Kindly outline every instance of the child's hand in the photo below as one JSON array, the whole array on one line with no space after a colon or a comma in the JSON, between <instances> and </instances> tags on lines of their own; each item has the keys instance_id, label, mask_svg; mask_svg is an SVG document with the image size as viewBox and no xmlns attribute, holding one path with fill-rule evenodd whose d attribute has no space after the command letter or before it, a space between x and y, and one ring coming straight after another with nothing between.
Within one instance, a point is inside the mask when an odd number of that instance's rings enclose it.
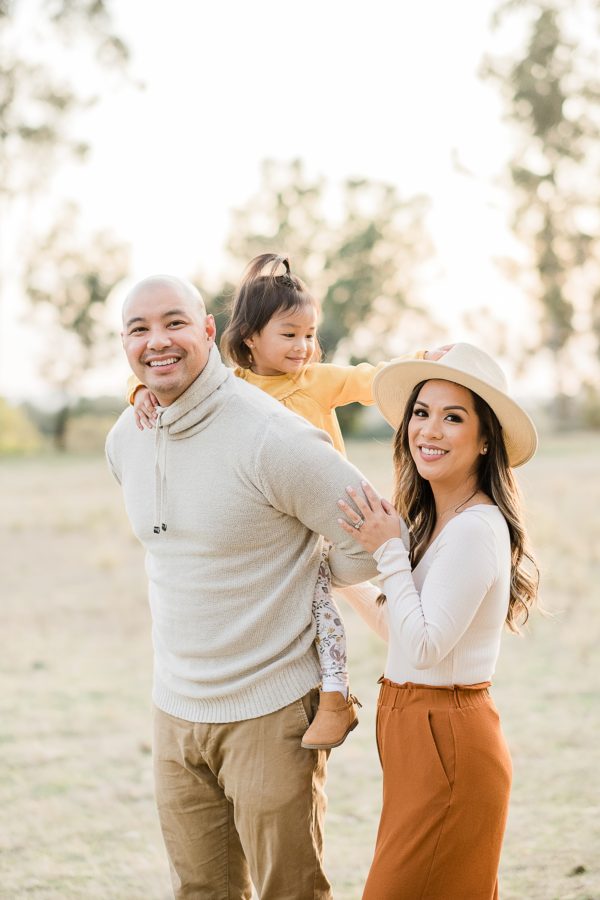
<instances>
[{"instance_id":1,"label":"child's hand","mask_svg":"<svg viewBox=\"0 0 600 900\"><path fill-rule=\"evenodd\" d=\"M379 496L375 490L367 482L363 481L362 486L364 493L364 499L352 488L347 488L347 493L360 511L360 515L343 500L338 501L338 505L349 521L338 519L340 526L369 552L372 553L388 540L401 535L399 515L392 505L385 499ZM355 526L362 521L360 528Z\"/></svg>"},{"instance_id":2,"label":"child's hand","mask_svg":"<svg viewBox=\"0 0 600 900\"><path fill-rule=\"evenodd\" d=\"M152 429L156 420L157 416L156 408L159 404L157 397L146 387L142 385L136 391L134 398L134 416L137 427L141 430L145 428Z\"/></svg>"},{"instance_id":3,"label":"child's hand","mask_svg":"<svg viewBox=\"0 0 600 900\"><path fill-rule=\"evenodd\" d=\"M425 351L423 359L431 361L436 361L440 359L447 352L454 347L454 344L447 344L433 350L429 351L430 350Z\"/></svg>"}]
</instances>

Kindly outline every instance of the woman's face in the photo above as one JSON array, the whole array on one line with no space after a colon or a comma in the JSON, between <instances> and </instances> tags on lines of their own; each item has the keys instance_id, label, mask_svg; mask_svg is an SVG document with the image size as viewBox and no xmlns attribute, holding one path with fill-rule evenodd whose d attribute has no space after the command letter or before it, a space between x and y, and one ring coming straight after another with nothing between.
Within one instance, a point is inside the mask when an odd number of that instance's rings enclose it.
<instances>
[{"instance_id":1,"label":"woman's face","mask_svg":"<svg viewBox=\"0 0 600 900\"><path fill-rule=\"evenodd\" d=\"M466 387L444 380L430 380L423 385L415 401L408 427L409 448L419 474L433 485L437 483L451 486L465 482L476 473L480 454L485 452L487 440L480 435L480 421L475 409L473 395Z\"/></svg>"}]
</instances>

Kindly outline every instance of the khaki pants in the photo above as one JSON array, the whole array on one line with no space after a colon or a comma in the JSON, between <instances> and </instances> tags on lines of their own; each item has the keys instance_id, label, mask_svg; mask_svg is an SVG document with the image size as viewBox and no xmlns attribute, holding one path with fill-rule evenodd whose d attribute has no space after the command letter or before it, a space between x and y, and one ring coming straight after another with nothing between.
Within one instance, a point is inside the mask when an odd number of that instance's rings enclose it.
<instances>
[{"instance_id":1,"label":"khaki pants","mask_svg":"<svg viewBox=\"0 0 600 900\"><path fill-rule=\"evenodd\" d=\"M226 724L193 723L171 716L155 708L154 751L155 790L160 822L170 864L175 897L180 900L251 900L253 882L261 900L331 900L331 889L322 867L322 839L325 808L326 753L301 749L300 740L316 711L319 696L316 690L279 711L258 718Z\"/></svg>"}]
</instances>

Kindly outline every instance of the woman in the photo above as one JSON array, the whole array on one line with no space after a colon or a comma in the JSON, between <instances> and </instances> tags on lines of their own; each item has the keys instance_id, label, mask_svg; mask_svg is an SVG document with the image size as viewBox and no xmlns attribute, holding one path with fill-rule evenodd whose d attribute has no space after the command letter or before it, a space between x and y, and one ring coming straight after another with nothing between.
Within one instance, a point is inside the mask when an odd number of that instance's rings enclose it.
<instances>
[{"instance_id":1,"label":"woman","mask_svg":"<svg viewBox=\"0 0 600 900\"><path fill-rule=\"evenodd\" d=\"M362 900L491 900L498 897L497 875L511 784L511 760L489 692L504 623L514 632L535 601L538 576L522 522L519 495L511 469L531 459L537 447L536 429L525 411L507 395L504 374L487 354L468 344L455 344L439 361L405 360L390 363L374 380L374 397L384 417L397 430L394 446L395 486L394 507L364 483L364 498L349 490L351 504L340 500L344 526L377 560L386 602L381 605L355 602L361 615L390 642L378 705L377 740L383 771L383 805L375 852Z\"/></svg>"}]
</instances>

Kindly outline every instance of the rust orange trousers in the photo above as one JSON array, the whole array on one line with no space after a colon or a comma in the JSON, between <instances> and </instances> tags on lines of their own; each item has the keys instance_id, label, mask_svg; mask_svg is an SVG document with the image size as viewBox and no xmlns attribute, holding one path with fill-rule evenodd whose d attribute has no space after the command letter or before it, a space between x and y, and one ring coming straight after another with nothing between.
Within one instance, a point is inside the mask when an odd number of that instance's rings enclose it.
<instances>
[{"instance_id":1,"label":"rust orange trousers","mask_svg":"<svg viewBox=\"0 0 600 900\"><path fill-rule=\"evenodd\" d=\"M498 868L508 809L512 771L510 755L502 733L498 713L488 691L489 683L456 687L434 687L409 683L400 685L382 678L377 715L377 741L383 772L383 804L373 861L362 900L496 900L498 896Z\"/></svg>"}]
</instances>

